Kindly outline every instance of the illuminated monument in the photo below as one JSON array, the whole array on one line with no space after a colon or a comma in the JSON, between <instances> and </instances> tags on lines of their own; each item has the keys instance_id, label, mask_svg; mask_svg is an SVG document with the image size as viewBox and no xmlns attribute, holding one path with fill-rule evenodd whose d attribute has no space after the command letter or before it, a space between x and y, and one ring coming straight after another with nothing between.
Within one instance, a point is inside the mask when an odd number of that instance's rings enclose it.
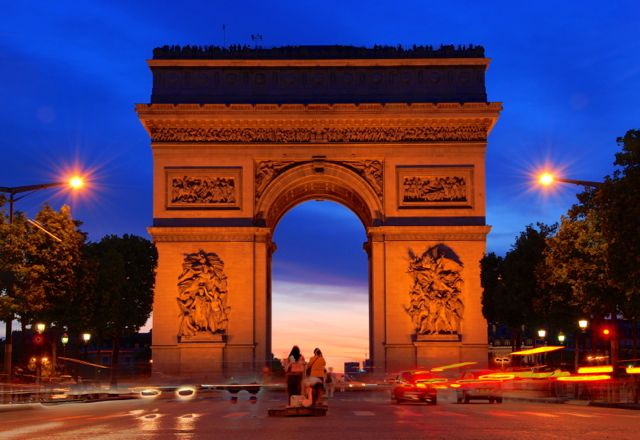
<instances>
[{"instance_id":1,"label":"illuminated monument","mask_svg":"<svg viewBox=\"0 0 640 440\"><path fill-rule=\"evenodd\" d=\"M480 265L489 228L485 220L485 154L487 138L499 115L501 104L487 101L484 76L489 63L482 48L422 47L410 49L304 46L267 49L157 48L149 64L154 77L151 104L138 104L136 110L151 139L154 165L153 225L149 230L160 252L154 306L153 351L154 373L205 378L260 370L271 353L271 265L274 227L287 211L302 201L324 199L339 202L353 211L366 227L370 277L370 353L376 372L389 371L412 366L465 361L487 362L487 325L481 313Z\"/></svg>"}]
</instances>

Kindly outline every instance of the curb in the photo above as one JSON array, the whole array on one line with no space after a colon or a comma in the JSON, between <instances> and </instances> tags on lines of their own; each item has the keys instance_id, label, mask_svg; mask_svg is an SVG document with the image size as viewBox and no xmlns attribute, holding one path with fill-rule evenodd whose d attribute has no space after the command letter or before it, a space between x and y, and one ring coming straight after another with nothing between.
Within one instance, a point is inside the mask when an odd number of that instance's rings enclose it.
<instances>
[{"instance_id":1,"label":"curb","mask_svg":"<svg viewBox=\"0 0 640 440\"><path fill-rule=\"evenodd\" d=\"M43 407L41 403L17 403L13 404L0 404L0 413L5 412L13 411L41 409Z\"/></svg>"}]
</instances>

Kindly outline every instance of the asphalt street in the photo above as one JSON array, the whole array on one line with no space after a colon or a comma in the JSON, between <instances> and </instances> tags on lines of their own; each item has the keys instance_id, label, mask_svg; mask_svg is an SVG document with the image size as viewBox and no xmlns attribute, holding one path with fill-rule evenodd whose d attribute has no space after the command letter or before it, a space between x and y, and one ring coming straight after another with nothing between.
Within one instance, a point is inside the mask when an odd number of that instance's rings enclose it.
<instances>
[{"instance_id":1,"label":"asphalt street","mask_svg":"<svg viewBox=\"0 0 640 440\"><path fill-rule=\"evenodd\" d=\"M477 401L467 404L456 404L449 395L441 395L436 406L417 404L392 404L386 392L351 392L339 393L329 401L329 411L326 417L268 417L268 409L285 405L285 395L281 392L260 392L256 401L250 400L249 394L243 391L234 402L228 392L211 392L184 401L172 395L159 398L33 406L0 413L0 439L8 439L207 439L257 439L276 440L301 438L308 439L390 440L419 439L465 439L490 440L511 439L524 440L569 439L592 440L615 439L639 439L640 415L638 411L567 404L508 401L500 405Z\"/></svg>"}]
</instances>

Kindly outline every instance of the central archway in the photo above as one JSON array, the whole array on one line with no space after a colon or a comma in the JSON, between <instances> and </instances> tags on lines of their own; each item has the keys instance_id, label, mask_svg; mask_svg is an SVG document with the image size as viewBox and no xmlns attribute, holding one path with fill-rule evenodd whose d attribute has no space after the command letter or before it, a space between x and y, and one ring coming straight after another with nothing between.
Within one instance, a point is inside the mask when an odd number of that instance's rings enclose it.
<instances>
[{"instance_id":1,"label":"central archway","mask_svg":"<svg viewBox=\"0 0 640 440\"><path fill-rule=\"evenodd\" d=\"M308 359L314 346L322 349L328 366L333 367L335 372L342 371L345 362L361 362L368 357L370 320L368 274L368 259L362 245L367 240L363 225L354 213L343 205L326 200L304 202L295 206L282 217L274 230L274 242L276 246L272 262L271 316L272 328L272 351L278 359L286 358L293 343L299 346Z\"/></svg>"},{"instance_id":2,"label":"central archway","mask_svg":"<svg viewBox=\"0 0 640 440\"><path fill-rule=\"evenodd\" d=\"M355 172L344 165L328 162L324 160L316 160L311 162L286 166L281 173L271 181L256 203L256 217L259 222L263 222L266 227L273 229L281 217L294 206L308 200L325 199L340 203L353 211L367 228L380 223L383 210L380 199L371 184Z\"/></svg>"}]
</instances>

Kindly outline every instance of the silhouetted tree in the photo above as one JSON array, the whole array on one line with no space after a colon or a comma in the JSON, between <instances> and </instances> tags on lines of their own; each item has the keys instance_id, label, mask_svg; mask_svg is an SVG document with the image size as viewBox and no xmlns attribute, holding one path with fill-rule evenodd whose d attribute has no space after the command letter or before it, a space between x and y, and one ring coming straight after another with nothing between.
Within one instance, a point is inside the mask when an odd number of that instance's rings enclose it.
<instances>
[{"instance_id":1,"label":"silhouetted tree","mask_svg":"<svg viewBox=\"0 0 640 440\"><path fill-rule=\"evenodd\" d=\"M111 380L112 385L117 383L120 341L123 336L138 332L148 319L152 309L155 274L157 263L157 252L153 243L141 237L126 234L121 237L113 235L105 236L100 242L87 245L85 252L86 262L85 271L93 273L91 283L86 286L87 292L85 307L89 312L87 316L96 334L112 339L113 346Z\"/></svg>"}]
</instances>

